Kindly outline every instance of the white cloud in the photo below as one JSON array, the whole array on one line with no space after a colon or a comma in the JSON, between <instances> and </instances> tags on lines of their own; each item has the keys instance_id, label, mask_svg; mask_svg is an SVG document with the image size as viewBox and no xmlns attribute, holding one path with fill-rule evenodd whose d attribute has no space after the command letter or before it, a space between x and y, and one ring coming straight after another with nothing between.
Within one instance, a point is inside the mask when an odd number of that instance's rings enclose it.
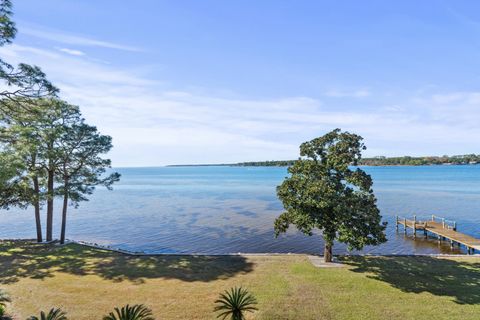
<instances>
[{"instance_id":1,"label":"white cloud","mask_svg":"<svg viewBox=\"0 0 480 320\"><path fill-rule=\"evenodd\" d=\"M85 53L79 50L72 49L66 48L58 48L59 51L72 55L77 56L84 56L85 54Z\"/></svg>"},{"instance_id":2,"label":"white cloud","mask_svg":"<svg viewBox=\"0 0 480 320\"><path fill-rule=\"evenodd\" d=\"M324 95L328 97L343 98L347 97L350 98L361 98L368 97L372 94L369 90L365 89L349 90L344 90L332 89L325 92Z\"/></svg>"},{"instance_id":3,"label":"white cloud","mask_svg":"<svg viewBox=\"0 0 480 320\"><path fill-rule=\"evenodd\" d=\"M390 112L401 112L406 110L402 107L398 105L388 105L384 107L384 110Z\"/></svg>"},{"instance_id":4,"label":"white cloud","mask_svg":"<svg viewBox=\"0 0 480 320\"><path fill-rule=\"evenodd\" d=\"M67 34L60 31L48 29L48 30L41 27L35 26L37 27L24 26L22 25L19 29L19 33L40 39L47 40L59 43L66 44L81 46L100 47L128 51L137 52L142 51L141 49L136 47L127 45L119 44L107 41L104 41L82 36Z\"/></svg>"},{"instance_id":5,"label":"white cloud","mask_svg":"<svg viewBox=\"0 0 480 320\"><path fill-rule=\"evenodd\" d=\"M435 94L431 96L431 101L436 104L447 104L451 103L456 102L463 99L465 94L461 93L449 93L447 94Z\"/></svg>"},{"instance_id":6,"label":"white cloud","mask_svg":"<svg viewBox=\"0 0 480 320\"><path fill-rule=\"evenodd\" d=\"M80 105L88 121L98 126L101 131L114 137L114 147L111 156L116 166L158 165L176 163L208 163L297 158L299 144L337 127L362 134L369 149L366 155L404 155L453 154L474 152L480 148L480 143L477 138L480 134L480 93L472 92L432 94L423 93L417 97L399 97L392 94L390 103L383 102L377 108L373 105L367 109L348 107L337 109L335 104L330 104L308 97L280 97L276 99L263 99L232 98L213 95L208 92L165 89L160 82L149 79L136 70L128 70L95 62L83 56L64 55L59 52L18 45L0 47L0 56L10 62L26 62L40 65L48 75L61 89L62 97L73 103ZM344 96L346 101L355 102L357 98L367 96L365 92L351 91L348 95L344 92L330 96Z\"/></svg>"}]
</instances>

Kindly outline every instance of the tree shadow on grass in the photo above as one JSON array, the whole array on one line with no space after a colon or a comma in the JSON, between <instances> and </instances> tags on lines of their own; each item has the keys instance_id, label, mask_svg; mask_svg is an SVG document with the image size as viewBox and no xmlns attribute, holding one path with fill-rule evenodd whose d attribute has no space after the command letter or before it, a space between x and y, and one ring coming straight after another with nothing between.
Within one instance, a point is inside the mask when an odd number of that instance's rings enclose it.
<instances>
[{"instance_id":1,"label":"tree shadow on grass","mask_svg":"<svg viewBox=\"0 0 480 320\"><path fill-rule=\"evenodd\" d=\"M352 271L362 273L369 273L368 277L374 279L386 282L396 288L408 293L419 293L426 292L438 296L445 296L452 297L456 303L463 304L480 304L480 264L477 259L470 262L424 256L417 256L363 257L346 257L343 262L353 267Z\"/></svg>"},{"instance_id":2,"label":"tree shadow on grass","mask_svg":"<svg viewBox=\"0 0 480 320\"><path fill-rule=\"evenodd\" d=\"M137 283L141 283L148 279L162 278L167 279L175 279L191 282L196 281L207 282L232 277L238 274L247 273L253 270L254 265L243 256L176 256L170 255L160 256L133 256L72 244L62 246L34 244L26 241L2 241L0 245L0 285L15 282L22 278L44 279L54 276L55 272L63 272L75 275L96 275L117 282L127 280Z\"/></svg>"}]
</instances>

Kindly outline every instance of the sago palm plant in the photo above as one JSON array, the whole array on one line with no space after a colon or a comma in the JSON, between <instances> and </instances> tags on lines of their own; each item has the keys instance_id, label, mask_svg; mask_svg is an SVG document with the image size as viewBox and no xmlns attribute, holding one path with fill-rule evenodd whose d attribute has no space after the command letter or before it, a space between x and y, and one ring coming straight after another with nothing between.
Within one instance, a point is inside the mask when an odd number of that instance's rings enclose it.
<instances>
[{"instance_id":1,"label":"sago palm plant","mask_svg":"<svg viewBox=\"0 0 480 320\"><path fill-rule=\"evenodd\" d=\"M67 320L66 313L60 309L53 308L47 313L41 310L40 317L34 316L32 316L26 320Z\"/></svg>"},{"instance_id":2,"label":"sago palm plant","mask_svg":"<svg viewBox=\"0 0 480 320\"><path fill-rule=\"evenodd\" d=\"M220 295L220 297L214 302L217 304L214 309L215 312L220 312L217 317L218 318L226 319L228 317L232 320L244 320L245 318L244 312L252 312L258 310L255 306L257 303L255 297L246 290L241 287L239 288L235 287L230 289L230 291L226 291Z\"/></svg>"},{"instance_id":3,"label":"sago palm plant","mask_svg":"<svg viewBox=\"0 0 480 320\"><path fill-rule=\"evenodd\" d=\"M7 302L11 302L11 300L9 296L4 290L0 289L0 319L4 319L3 318L5 314L6 304Z\"/></svg>"},{"instance_id":4,"label":"sago palm plant","mask_svg":"<svg viewBox=\"0 0 480 320\"><path fill-rule=\"evenodd\" d=\"M126 305L120 309L115 307L114 312L109 313L109 315L103 317L103 320L154 320L151 309L142 304L138 305L132 305L134 306Z\"/></svg>"},{"instance_id":5,"label":"sago palm plant","mask_svg":"<svg viewBox=\"0 0 480 320\"><path fill-rule=\"evenodd\" d=\"M2 289L0 289L0 306L5 307L7 302L11 302L11 300L8 294Z\"/></svg>"}]
</instances>

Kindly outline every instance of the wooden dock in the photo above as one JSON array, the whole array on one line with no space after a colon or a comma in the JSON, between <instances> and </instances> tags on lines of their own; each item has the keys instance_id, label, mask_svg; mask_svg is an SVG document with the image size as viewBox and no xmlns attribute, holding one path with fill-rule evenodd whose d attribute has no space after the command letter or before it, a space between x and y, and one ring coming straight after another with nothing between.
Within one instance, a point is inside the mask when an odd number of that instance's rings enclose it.
<instances>
[{"instance_id":1,"label":"wooden dock","mask_svg":"<svg viewBox=\"0 0 480 320\"><path fill-rule=\"evenodd\" d=\"M462 245L466 247L468 254L473 254L476 250L480 250L480 239L461 233L457 231L457 225L455 221L451 221L432 215L431 219L425 220L417 220L416 216L413 216L413 220L407 219L403 217L396 216L396 228L398 232L399 226L403 226L405 235L407 232L407 228L412 228L414 240L417 236L417 231L423 231L424 237L427 238L429 233L435 235L440 243L442 240L449 241L452 249L455 243L459 246Z\"/></svg>"}]
</instances>

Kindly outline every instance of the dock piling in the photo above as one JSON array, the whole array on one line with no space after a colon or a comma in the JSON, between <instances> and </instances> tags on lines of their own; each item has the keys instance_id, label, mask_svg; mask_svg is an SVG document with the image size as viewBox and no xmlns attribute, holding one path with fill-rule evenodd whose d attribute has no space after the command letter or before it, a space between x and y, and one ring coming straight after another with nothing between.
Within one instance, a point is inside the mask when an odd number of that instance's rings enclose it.
<instances>
[{"instance_id":1,"label":"dock piling","mask_svg":"<svg viewBox=\"0 0 480 320\"><path fill-rule=\"evenodd\" d=\"M414 240L416 238L416 234L417 226L416 226L417 224L416 219L416 215L414 215L413 226L413 236Z\"/></svg>"}]
</instances>

